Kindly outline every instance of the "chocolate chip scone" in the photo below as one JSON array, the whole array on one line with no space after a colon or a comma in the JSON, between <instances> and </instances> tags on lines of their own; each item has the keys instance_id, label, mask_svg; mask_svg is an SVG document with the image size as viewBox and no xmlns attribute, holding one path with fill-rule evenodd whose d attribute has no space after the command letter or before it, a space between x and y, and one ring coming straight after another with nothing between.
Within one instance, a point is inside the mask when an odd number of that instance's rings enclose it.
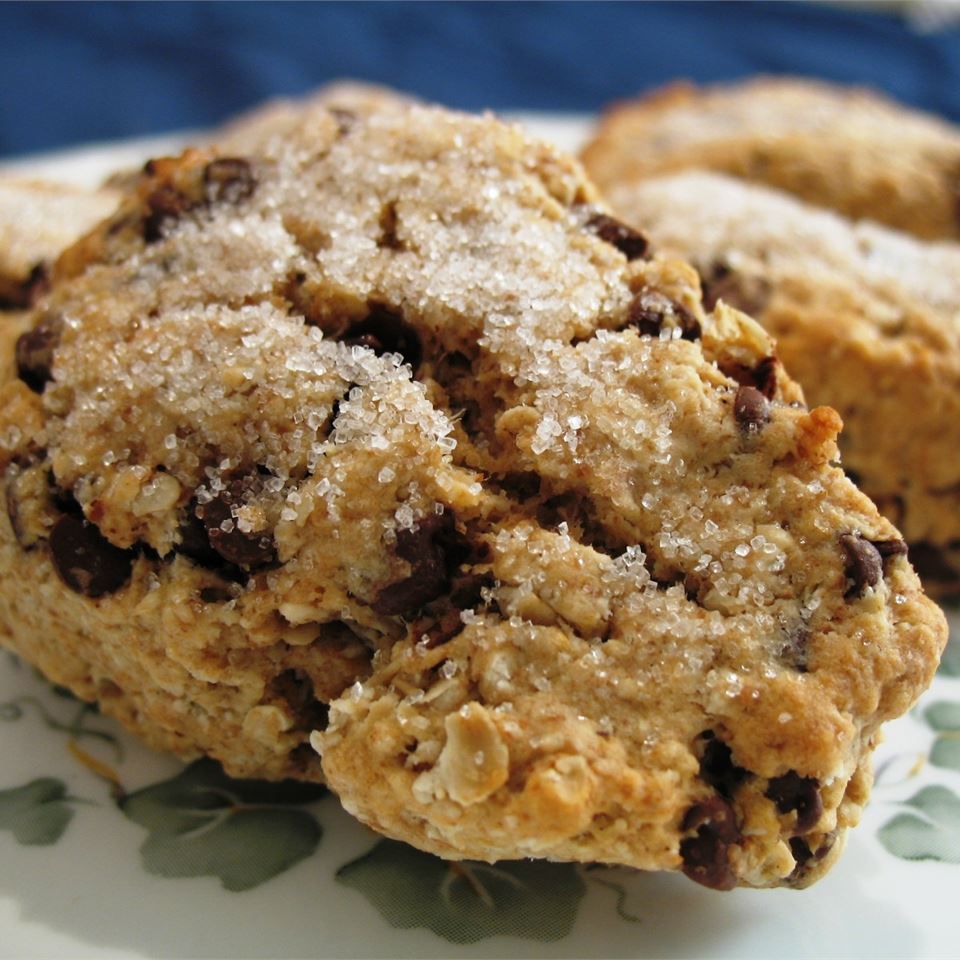
<instances>
[{"instance_id":1,"label":"chocolate chip scone","mask_svg":"<svg viewBox=\"0 0 960 960\"><path fill-rule=\"evenodd\" d=\"M57 283L17 342L0 398L0 435L8 509L0 521L0 625L7 645L159 746L214 755L235 775L324 777L349 810L378 830L449 858L551 857L682 871L707 886L808 884L834 860L869 791L869 759L881 722L904 712L930 679L946 636L942 614L923 594L895 529L834 465L839 418L830 408L806 409L760 326L728 306L705 311L695 270L680 260L648 258L645 238L608 215L576 163L494 119L394 105L349 121L321 108L243 157L202 150L151 163L118 214L60 260Z\"/></svg>"},{"instance_id":2,"label":"chocolate chip scone","mask_svg":"<svg viewBox=\"0 0 960 960\"><path fill-rule=\"evenodd\" d=\"M710 169L774 186L854 218L869 218L928 239L960 238L960 130L945 121L905 107L868 90L828 84L807 79L761 78L737 84L701 88L678 83L638 99L613 106L606 114L582 157L589 173L604 190L633 179L690 167Z\"/></svg>"},{"instance_id":3,"label":"chocolate chip scone","mask_svg":"<svg viewBox=\"0 0 960 960\"><path fill-rule=\"evenodd\" d=\"M87 190L67 184L10 177L0 177L0 311L24 309L48 288L50 267L60 252L92 228L115 209L120 197L110 189Z\"/></svg>"},{"instance_id":4,"label":"chocolate chip scone","mask_svg":"<svg viewBox=\"0 0 960 960\"><path fill-rule=\"evenodd\" d=\"M721 299L754 315L776 339L780 356L812 402L833 406L845 421L840 443L844 466L911 543L911 557L929 589L954 592L960 587L960 244L922 242L907 235L814 208L781 193L718 174L686 172L615 187L606 198L627 221L644 224L656 244L692 262L700 272L708 306Z\"/></svg>"}]
</instances>

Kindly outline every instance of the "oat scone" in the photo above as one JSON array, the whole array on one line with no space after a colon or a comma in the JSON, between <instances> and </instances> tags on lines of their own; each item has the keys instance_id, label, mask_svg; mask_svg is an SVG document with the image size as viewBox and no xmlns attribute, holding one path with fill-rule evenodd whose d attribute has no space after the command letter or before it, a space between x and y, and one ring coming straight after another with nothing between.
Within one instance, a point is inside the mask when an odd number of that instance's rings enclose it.
<instances>
[{"instance_id":1,"label":"oat scone","mask_svg":"<svg viewBox=\"0 0 960 960\"><path fill-rule=\"evenodd\" d=\"M830 408L806 409L760 326L728 306L705 312L695 271L681 260L648 259L646 240L608 215L576 163L498 121L421 107L393 108L348 118L320 109L243 157L199 151L152 163L116 216L60 259L57 284L17 341L0 398L0 435L8 510L0 518L0 631L6 644L161 747L210 753L236 775L324 777L349 810L378 830L449 858L553 857L681 871L709 887L807 885L833 862L869 791L869 759L881 722L904 712L930 680L946 636L943 615L923 594L896 530L833 464L840 421Z\"/></svg>"},{"instance_id":2,"label":"oat scone","mask_svg":"<svg viewBox=\"0 0 960 960\"><path fill-rule=\"evenodd\" d=\"M604 116L592 142L584 150L583 159L589 173L604 191L632 179L693 167L714 170L774 186L854 218L868 218L929 239L960 238L960 129L943 120L902 106L872 91L803 79L761 78L742 83L699 88L689 84L676 84L639 99L615 105Z\"/></svg>"},{"instance_id":3,"label":"oat scone","mask_svg":"<svg viewBox=\"0 0 960 960\"><path fill-rule=\"evenodd\" d=\"M0 311L28 308L49 284L49 270L56 257L67 247L114 211L119 201L119 195L110 189L88 190L67 184L10 177L0 177Z\"/></svg>"},{"instance_id":4,"label":"oat scone","mask_svg":"<svg viewBox=\"0 0 960 960\"><path fill-rule=\"evenodd\" d=\"M929 589L954 593L960 586L960 245L948 242L930 243L866 222L853 222L831 212L811 207L785 194L719 174L691 171L621 185L607 196L616 211L629 222L642 223L657 246L691 261L701 274L708 306L720 299L753 315L775 337L783 363L803 386L809 402L834 406L845 422L840 442L844 466L911 543L911 557Z\"/></svg>"}]
</instances>

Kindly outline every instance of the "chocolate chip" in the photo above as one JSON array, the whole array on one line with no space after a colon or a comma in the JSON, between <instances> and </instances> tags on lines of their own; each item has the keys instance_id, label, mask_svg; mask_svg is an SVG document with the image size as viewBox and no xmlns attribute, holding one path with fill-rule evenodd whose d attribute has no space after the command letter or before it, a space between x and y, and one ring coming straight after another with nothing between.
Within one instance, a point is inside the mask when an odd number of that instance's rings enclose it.
<instances>
[{"instance_id":1,"label":"chocolate chip","mask_svg":"<svg viewBox=\"0 0 960 960\"><path fill-rule=\"evenodd\" d=\"M646 257L649 247L649 242L644 235L611 216L601 213L597 213L590 217L585 226L600 239L616 248L629 260L640 259Z\"/></svg>"},{"instance_id":2,"label":"chocolate chip","mask_svg":"<svg viewBox=\"0 0 960 960\"><path fill-rule=\"evenodd\" d=\"M197 502L193 500L189 506L183 521L179 529L179 541L176 546L176 551L188 557L201 566L211 569L217 569L223 562L223 558L211 547L204 524L196 515Z\"/></svg>"},{"instance_id":3,"label":"chocolate chip","mask_svg":"<svg viewBox=\"0 0 960 960\"><path fill-rule=\"evenodd\" d=\"M880 541L874 540L868 541L877 551L883 559L899 555L908 556L908 545L901 539L894 539L892 540Z\"/></svg>"},{"instance_id":4,"label":"chocolate chip","mask_svg":"<svg viewBox=\"0 0 960 960\"><path fill-rule=\"evenodd\" d=\"M39 261L31 270L27 278L18 284L12 284L7 287L6 295L0 296L0 310L22 310L33 306L50 288L50 276L47 264Z\"/></svg>"},{"instance_id":5,"label":"chocolate chip","mask_svg":"<svg viewBox=\"0 0 960 960\"><path fill-rule=\"evenodd\" d=\"M15 354L18 377L35 393L42 393L46 383L52 379L53 353L59 343L62 326L62 320L58 317L47 316L34 328L20 335L15 344Z\"/></svg>"},{"instance_id":6,"label":"chocolate chip","mask_svg":"<svg viewBox=\"0 0 960 960\"><path fill-rule=\"evenodd\" d=\"M331 115L337 120L339 133L342 136L350 132L357 120L357 115L352 111L339 107L333 106L328 108Z\"/></svg>"},{"instance_id":7,"label":"chocolate chip","mask_svg":"<svg viewBox=\"0 0 960 960\"><path fill-rule=\"evenodd\" d=\"M709 736L700 763L700 777L725 798L730 799L739 785L750 776L749 771L735 764L732 759L732 752L728 745L716 737L711 731L706 731Z\"/></svg>"},{"instance_id":8,"label":"chocolate chip","mask_svg":"<svg viewBox=\"0 0 960 960\"><path fill-rule=\"evenodd\" d=\"M737 390L734 402L734 416L741 429L751 432L757 431L764 425L769 422L771 416L770 405L766 397L756 387L740 385Z\"/></svg>"},{"instance_id":9,"label":"chocolate chip","mask_svg":"<svg viewBox=\"0 0 960 960\"><path fill-rule=\"evenodd\" d=\"M202 588L199 592L200 600L207 604L228 603L232 598L231 593L224 587L211 586Z\"/></svg>"},{"instance_id":10,"label":"chocolate chip","mask_svg":"<svg viewBox=\"0 0 960 960\"><path fill-rule=\"evenodd\" d=\"M627 325L635 327L642 336L659 337L663 327L680 329L680 338L690 341L697 340L701 335L701 326L698 320L682 305L655 291L644 288L632 299L627 312Z\"/></svg>"},{"instance_id":11,"label":"chocolate chip","mask_svg":"<svg viewBox=\"0 0 960 960\"><path fill-rule=\"evenodd\" d=\"M850 584L844 596L847 600L861 597L867 588L875 586L881 580L883 571L881 555L874 545L860 536L848 533L839 536L839 543L845 555L845 572Z\"/></svg>"},{"instance_id":12,"label":"chocolate chip","mask_svg":"<svg viewBox=\"0 0 960 960\"><path fill-rule=\"evenodd\" d=\"M770 780L765 795L776 803L778 809L781 813L796 812L795 834L806 834L815 827L823 812L823 804L819 789L819 782L814 778L801 776L795 771L790 771L786 774Z\"/></svg>"},{"instance_id":13,"label":"chocolate chip","mask_svg":"<svg viewBox=\"0 0 960 960\"><path fill-rule=\"evenodd\" d=\"M49 542L53 564L63 581L73 590L93 599L115 591L125 584L130 577L134 555L134 551L120 549L105 539L96 526L85 519L72 514L66 514L59 519L51 530Z\"/></svg>"},{"instance_id":14,"label":"chocolate chip","mask_svg":"<svg viewBox=\"0 0 960 960\"><path fill-rule=\"evenodd\" d=\"M806 840L800 837L791 837L788 842L796 864L793 870L787 879L790 886L802 886L804 881L818 861L823 860L836 843L836 833L825 835L817 849L813 851Z\"/></svg>"},{"instance_id":15,"label":"chocolate chip","mask_svg":"<svg viewBox=\"0 0 960 960\"><path fill-rule=\"evenodd\" d=\"M165 184L156 188L147 198L147 204L148 212L144 220L143 229L143 235L146 243L153 243L161 238L165 224L169 221L178 219L193 206L190 200L171 186Z\"/></svg>"},{"instance_id":16,"label":"chocolate chip","mask_svg":"<svg viewBox=\"0 0 960 960\"><path fill-rule=\"evenodd\" d=\"M210 547L226 561L247 569L258 568L276 561L276 548L271 530L262 529L246 530L241 529L238 514L241 508L248 506L259 497L263 489L263 480L257 472L233 478L212 500L195 506L195 515L204 525Z\"/></svg>"},{"instance_id":17,"label":"chocolate chip","mask_svg":"<svg viewBox=\"0 0 960 960\"><path fill-rule=\"evenodd\" d=\"M420 364L422 356L422 350L418 333L400 314L382 306L375 306L367 317L351 325L343 337L343 342L349 345L359 345L368 347L379 355L385 353L399 353L415 373Z\"/></svg>"},{"instance_id":18,"label":"chocolate chip","mask_svg":"<svg viewBox=\"0 0 960 960\"><path fill-rule=\"evenodd\" d=\"M713 889L730 890L736 886L736 877L730 865L728 852L730 845L737 842L740 838L733 809L729 803L720 797L714 797L696 804L687 811L682 824L683 831L696 831L696 835L680 841L680 850L684 874L696 882Z\"/></svg>"},{"instance_id":19,"label":"chocolate chip","mask_svg":"<svg viewBox=\"0 0 960 960\"><path fill-rule=\"evenodd\" d=\"M483 590L493 587L495 581L491 573L476 574L469 573L453 577L448 596L444 596L424 607L422 615L411 626L411 635L419 642L425 642L428 648L434 648L448 642L461 633L465 625L461 617L462 611L485 605Z\"/></svg>"},{"instance_id":20,"label":"chocolate chip","mask_svg":"<svg viewBox=\"0 0 960 960\"><path fill-rule=\"evenodd\" d=\"M203 180L208 197L214 202L238 203L250 197L255 190L256 182L250 163L246 159L234 157L220 157L207 164L203 173Z\"/></svg>"},{"instance_id":21,"label":"chocolate chip","mask_svg":"<svg viewBox=\"0 0 960 960\"><path fill-rule=\"evenodd\" d=\"M389 249L402 249L403 245L398 236L398 218L396 201L391 201L382 206L379 221L380 236L377 241L379 247Z\"/></svg>"},{"instance_id":22,"label":"chocolate chip","mask_svg":"<svg viewBox=\"0 0 960 960\"><path fill-rule=\"evenodd\" d=\"M410 564L411 570L408 576L381 589L371 606L383 616L408 615L415 612L440 596L449 589L452 574L469 554L469 547L463 537L457 533L452 512L448 510L441 515L432 514L422 520L416 529L397 531L396 553Z\"/></svg>"},{"instance_id":23,"label":"chocolate chip","mask_svg":"<svg viewBox=\"0 0 960 960\"><path fill-rule=\"evenodd\" d=\"M795 836L790 838L788 842L793 856L796 862L794 873L798 872L813 856L813 853L806 841L800 837Z\"/></svg>"},{"instance_id":24,"label":"chocolate chip","mask_svg":"<svg viewBox=\"0 0 960 960\"><path fill-rule=\"evenodd\" d=\"M762 313L769 301L772 289L768 280L759 276L749 276L733 270L727 263L716 263L701 275L702 287L702 300L705 310L712 311L721 299L727 304L752 316Z\"/></svg>"},{"instance_id":25,"label":"chocolate chip","mask_svg":"<svg viewBox=\"0 0 960 960\"><path fill-rule=\"evenodd\" d=\"M767 399L772 399L776 391L776 372L777 362L775 356L766 356L755 367L752 374L754 384Z\"/></svg>"}]
</instances>

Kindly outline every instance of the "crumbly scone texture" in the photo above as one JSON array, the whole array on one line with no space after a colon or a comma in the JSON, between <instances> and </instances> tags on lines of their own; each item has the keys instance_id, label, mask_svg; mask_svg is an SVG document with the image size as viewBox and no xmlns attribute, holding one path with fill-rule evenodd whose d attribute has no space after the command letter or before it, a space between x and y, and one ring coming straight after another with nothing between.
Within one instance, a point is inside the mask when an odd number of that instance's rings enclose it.
<instances>
[{"instance_id":1,"label":"crumbly scone texture","mask_svg":"<svg viewBox=\"0 0 960 960\"><path fill-rule=\"evenodd\" d=\"M109 189L91 190L56 182L0 176L0 311L22 309L28 306L49 287L51 266L59 254L111 213L119 202L119 194Z\"/></svg>"},{"instance_id":2,"label":"crumbly scone texture","mask_svg":"<svg viewBox=\"0 0 960 960\"><path fill-rule=\"evenodd\" d=\"M689 171L614 187L606 198L627 222L643 224L657 248L687 259L699 270L709 305L720 299L755 316L776 340L782 361L803 386L808 401L833 406L845 421L840 443L844 466L911 543L911 556L928 589L955 592L960 584L960 245L948 242L931 243L863 221L857 222L805 204L786 194L716 173Z\"/></svg>"},{"instance_id":3,"label":"crumbly scone texture","mask_svg":"<svg viewBox=\"0 0 960 960\"><path fill-rule=\"evenodd\" d=\"M59 260L57 285L13 343L0 398L0 441L8 507L0 519L0 627L6 644L161 747L212 754L234 775L324 777L353 814L378 830L448 858L551 857L679 871L708 886L808 884L832 863L869 790L869 756L882 721L905 712L930 680L947 632L941 611L924 596L895 529L834 465L840 420L831 408L807 409L759 325L724 304L705 312L696 272L683 261L649 257L645 239L607 214L576 163L493 118L395 105L363 115L315 109L282 136L265 135L243 158L204 150L152 162L118 214Z\"/></svg>"},{"instance_id":4,"label":"crumbly scone texture","mask_svg":"<svg viewBox=\"0 0 960 960\"><path fill-rule=\"evenodd\" d=\"M699 88L687 83L675 84L638 99L613 105L605 114L582 158L589 173L604 191L626 181L685 168L711 169L779 188L856 219L868 218L927 239L960 238L960 129L936 117L907 108L870 90L791 78L759 78L742 83Z\"/></svg>"}]
</instances>

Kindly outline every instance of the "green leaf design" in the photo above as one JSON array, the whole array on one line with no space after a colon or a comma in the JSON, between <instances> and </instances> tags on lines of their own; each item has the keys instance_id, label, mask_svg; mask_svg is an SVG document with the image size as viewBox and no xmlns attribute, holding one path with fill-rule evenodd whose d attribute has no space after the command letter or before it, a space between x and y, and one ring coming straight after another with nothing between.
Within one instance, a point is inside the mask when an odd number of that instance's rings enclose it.
<instances>
[{"instance_id":1,"label":"green leaf design","mask_svg":"<svg viewBox=\"0 0 960 960\"><path fill-rule=\"evenodd\" d=\"M543 941L556 941L566 936L573 926L585 886L576 865L529 861L502 862L492 865L474 862L450 863L395 841L382 839L369 853L343 866L336 875L337 881L361 892L392 926L401 928L424 927L453 943L471 943L496 935L509 935Z\"/></svg>"},{"instance_id":2,"label":"green leaf design","mask_svg":"<svg viewBox=\"0 0 960 960\"><path fill-rule=\"evenodd\" d=\"M232 891L250 890L315 852L323 831L312 813L288 807L311 802L326 794L323 786L293 782L273 783L229 778L215 761L203 758L184 769L179 775L134 792L118 802L125 816L150 831L140 850L146 871L165 877L217 876L225 888Z\"/></svg>"},{"instance_id":3,"label":"green leaf design","mask_svg":"<svg viewBox=\"0 0 960 960\"><path fill-rule=\"evenodd\" d=\"M934 730L943 731L960 732L960 703L956 703L944 701L939 701L927 707L923 714L926 721Z\"/></svg>"},{"instance_id":4,"label":"green leaf design","mask_svg":"<svg viewBox=\"0 0 960 960\"><path fill-rule=\"evenodd\" d=\"M930 753L930 761L934 766L960 771L960 737L942 736L935 741Z\"/></svg>"},{"instance_id":5,"label":"green leaf design","mask_svg":"<svg viewBox=\"0 0 960 960\"><path fill-rule=\"evenodd\" d=\"M23 786L0 791L0 828L12 831L18 843L25 845L49 845L58 841L63 834L73 815L73 811L68 804L69 798L63 781L52 778L38 778Z\"/></svg>"},{"instance_id":6,"label":"green leaf design","mask_svg":"<svg viewBox=\"0 0 960 960\"><path fill-rule=\"evenodd\" d=\"M960 637L956 637L951 629L951 637L942 656L938 671L940 674L952 677L960 677Z\"/></svg>"},{"instance_id":7,"label":"green leaf design","mask_svg":"<svg viewBox=\"0 0 960 960\"><path fill-rule=\"evenodd\" d=\"M879 840L891 854L909 860L931 860L960 864L960 798L946 787L937 785L926 787L904 803L912 811L900 813L882 827L878 833Z\"/></svg>"}]
</instances>

